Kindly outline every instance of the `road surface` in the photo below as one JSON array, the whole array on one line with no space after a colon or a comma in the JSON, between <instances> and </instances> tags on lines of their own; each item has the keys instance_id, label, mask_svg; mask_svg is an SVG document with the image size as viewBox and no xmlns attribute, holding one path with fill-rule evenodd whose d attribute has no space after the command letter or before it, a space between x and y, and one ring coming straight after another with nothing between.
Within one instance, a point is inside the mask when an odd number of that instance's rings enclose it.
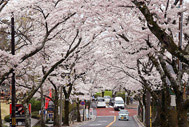
<instances>
[{"instance_id":1,"label":"road surface","mask_svg":"<svg viewBox=\"0 0 189 127\"><path fill-rule=\"evenodd\" d=\"M130 121L122 121L118 120L118 117L116 116L97 116L96 120L94 121L89 122L84 125L79 126L82 127L138 127L138 126L134 119L132 118L134 117L130 117L129 120ZM115 123L114 121L115 118Z\"/></svg>"},{"instance_id":2,"label":"road surface","mask_svg":"<svg viewBox=\"0 0 189 127\"><path fill-rule=\"evenodd\" d=\"M138 127L138 125L133 118L133 115L136 115L137 111L136 109L126 109L128 110L130 114L129 115L129 121L122 121L118 120L118 112L120 111L113 111L115 110L111 107L106 107L108 108L98 108L96 109L96 113L97 117L96 117L95 121L91 121L86 123L87 124L85 124L78 127Z\"/></svg>"}]
</instances>

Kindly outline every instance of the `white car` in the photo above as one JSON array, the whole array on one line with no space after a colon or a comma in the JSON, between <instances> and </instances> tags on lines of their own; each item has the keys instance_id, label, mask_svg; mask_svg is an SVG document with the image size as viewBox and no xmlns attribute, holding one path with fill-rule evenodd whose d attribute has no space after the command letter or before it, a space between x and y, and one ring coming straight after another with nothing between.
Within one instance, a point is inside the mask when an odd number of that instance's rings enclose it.
<instances>
[{"instance_id":1,"label":"white car","mask_svg":"<svg viewBox=\"0 0 189 127\"><path fill-rule=\"evenodd\" d=\"M122 98L123 97L115 97L114 106L114 110L117 110L124 109L124 102Z\"/></svg>"},{"instance_id":2,"label":"white car","mask_svg":"<svg viewBox=\"0 0 189 127\"><path fill-rule=\"evenodd\" d=\"M106 108L106 106L105 99L101 97L98 97L97 100L97 108L102 107Z\"/></svg>"}]
</instances>

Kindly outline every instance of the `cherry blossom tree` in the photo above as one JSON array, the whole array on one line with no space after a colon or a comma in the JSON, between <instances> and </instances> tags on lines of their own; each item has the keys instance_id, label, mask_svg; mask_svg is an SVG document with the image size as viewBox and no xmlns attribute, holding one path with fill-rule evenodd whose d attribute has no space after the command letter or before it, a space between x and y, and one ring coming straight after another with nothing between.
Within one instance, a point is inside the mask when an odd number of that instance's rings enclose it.
<instances>
[{"instance_id":1,"label":"cherry blossom tree","mask_svg":"<svg viewBox=\"0 0 189 127\"><path fill-rule=\"evenodd\" d=\"M157 89L162 91L164 95L168 95L168 98L163 98L170 100L170 96L168 89L173 90L176 96L177 107L176 111L177 119L168 119L176 122L173 126L182 126L187 127L186 116L188 104L188 100L183 98L185 85L180 83L182 80L187 81L188 74L187 69L189 62L188 53L188 11L189 3L184 3L178 8L179 0L156 0L152 1L144 0L107 0L98 0L94 1L90 0L45 0L33 0L29 1L25 0L17 1L10 1L1 3L0 15L6 20L13 11L16 21L16 33L19 41L16 56L9 55L9 52L1 50L0 55L2 56L0 60L1 64L1 79L0 83L2 84L12 71L13 67L19 75L23 73L27 70L26 77L34 70L40 82L34 83L28 82L33 88L27 92L26 96L23 100L23 104L27 104L42 85L49 85L49 82L54 86L67 85L68 87L64 86L65 96L70 96L73 86L77 89L83 85L76 77L85 72L88 65L92 68L88 72L89 83L93 85L95 84L104 89L114 89L118 86L133 90L137 88L149 91L158 104L162 101L154 91ZM76 58L80 58L87 49L82 50L82 47L88 46L94 38L96 33L102 33L98 39L98 44L95 45L95 52L90 52L90 57L79 59L82 60L92 59L92 64L84 63L78 60L76 64ZM183 42L182 46L178 47L179 19L183 12ZM183 69L179 70L176 63L176 58L182 63ZM65 68L70 71L67 75L67 80L60 75L65 72ZM4 22L0 27L4 28L10 25ZM19 77L18 85L25 81ZM87 90L95 86L91 86L84 88ZM167 110L164 105L160 106L164 106L162 111ZM166 104L170 107L170 101ZM41 71L44 66L44 73ZM52 75L59 75L56 78ZM77 86L72 85L77 82ZM45 80L49 78L50 82ZM170 84L167 83L169 80Z\"/></svg>"},{"instance_id":2,"label":"cherry blossom tree","mask_svg":"<svg viewBox=\"0 0 189 127\"><path fill-rule=\"evenodd\" d=\"M32 90L28 91L26 96L22 102L23 104L27 104L31 98L38 90L45 81L50 73L54 71L57 66L68 58L71 53L73 53L76 48L80 45L81 39L81 35L77 32L76 37L70 45L68 44L61 47L61 43L66 38L70 38L74 32L81 29L81 25L85 18L83 14L77 9L81 8L81 4L77 4L77 1L60 1L61 0L53 1L24 1L19 1L24 3L22 5L18 3L18 1L11 1L6 6L1 14L3 16L8 13L14 12L15 18L16 20L20 20L22 18L29 21L27 33L22 32L26 29L21 28L16 30L17 34L19 34L23 39L23 43L20 43L20 47L19 51L16 56L12 57L13 63L10 68L4 67L2 68L7 68L8 71L3 74L2 82L4 81L4 77L10 74L12 66L16 67L17 71L21 71L29 60L28 59L30 58L38 63L42 63L41 59L35 59L38 53L48 44L49 48L48 51L54 51L53 47L60 47L58 55L55 51L54 56L51 62L48 66L47 70L45 74L42 78L40 82L36 86L32 86ZM64 34L61 36L57 36L63 33L68 33L68 35ZM78 43L75 43L75 39L77 39ZM62 2L64 3L65 6L62 6ZM73 17L73 21L69 19ZM53 56L52 53L48 54ZM58 41L58 44L54 43ZM69 49L66 52L65 49ZM62 43L67 43L66 41ZM77 7L74 5L78 5ZM14 8L10 6L16 7ZM74 28L74 30L71 29ZM28 126L30 125L25 125Z\"/></svg>"}]
</instances>

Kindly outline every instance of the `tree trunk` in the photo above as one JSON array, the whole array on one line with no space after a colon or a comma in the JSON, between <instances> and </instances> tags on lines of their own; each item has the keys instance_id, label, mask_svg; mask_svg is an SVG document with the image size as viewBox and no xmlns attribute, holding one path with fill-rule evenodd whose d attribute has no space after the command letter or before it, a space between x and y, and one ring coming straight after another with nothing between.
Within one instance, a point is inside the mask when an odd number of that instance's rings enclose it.
<instances>
[{"instance_id":1,"label":"tree trunk","mask_svg":"<svg viewBox=\"0 0 189 127\"><path fill-rule=\"evenodd\" d=\"M56 88L55 90L55 94L54 107L54 122L53 126L55 127L59 127L59 122L58 109L58 93Z\"/></svg>"},{"instance_id":2,"label":"tree trunk","mask_svg":"<svg viewBox=\"0 0 189 127\"><path fill-rule=\"evenodd\" d=\"M90 109L91 101L89 99L88 104L88 119L90 119L90 116L89 118L90 114Z\"/></svg>"},{"instance_id":3,"label":"tree trunk","mask_svg":"<svg viewBox=\"0 0 189 127\"><path fill-rule=\"evenodd\" d=\"M178 114L177 118L178 120L178 127L188 127L189 125L188 126L187 115L187 108L186 110L183 106L184 101L183 96L183 94L179 93L181 94L177 94L176 97L177 110Z\"/></svg>"},{"instance_id":4,"label":"tree trunk","mask_svg":"<svg viewBox=\"0 0 189 127\"><path fill-rule=\"evenodd\" d=\"M31 119L29 111L29 107L28 103L24 103L26 104L23 104L25 115L25 127L31 127Z\"/></svg>"},{"instance_id":5,"label":"tree trunk","mask_svg":"<svg viewBox=\"0 0 189 127\"><path fill-rule=\"evenodd\" d=\"M127 96L127 100L126 104L129 105L130 100L129 102L129 96Z\"/></svg>"},{"instance_id":6,"label":"tree trunk","mask_svg":"<svg viewBox=\"0 0 189 127\"><path fill-rule=\"evenodd\" d=\"M43 93L43 89L42 85L40 89L41 91L41 115L40 113L41 116L40 121L40 125L41 127L45 127L44 114L44 106Z\"/></svg>"},{"instance_id":7,"label":"tree trunk","mask_svg":"<svg viewBox=\"0 0 189 127\"><path fill-rule=\"evenodd\" d=\"M64 119L63 126L69 126L69 101L66 97L65 99L65 103L64 110L65 113L64 116L65 114Z\"/></svg>"},{"instance_id":8,"label":"tree trunk","mask_svg":"<svg viewBox=\"0 0 189 127\"><path fill-rule=\"evenodd\" d=\"M175 107L170 106L168 110L169 111L168 116L169 121L168 119L169 122L169 127L179 127L178 124L177 115L177 111ZM183 127L185 126L180 126Z\"/></svg>"},{"instance_id":9,"label":"tree trunk","mask_svg":"<svg viewBox=\"0 0 189 127\"><path fill-rule=\"evenodd\" d=\"M160 105L159 104L154 106L156 109L156 111L154 112L156 115L154 119L155 119L152 124L153 127L161 126L160 125L160 121L161 117L160 116L161 110L162 110ZM162 125L161 127L163 127Z\"/></svg>"},{"instance_id":10,"label":"tree trunk","mask_svg":"<svg viewBox=\"0 0 189 127\"><path fill-rule=\"evenodd\" d=\"M62 97L63 87L61 85L60 92L60 114L59 118L60 116L59 122L60 122L59 126L61 127L62 125L62 114L63 110L62 112L63 106L63 100L62 102L63 98Z\"/></svg>"},{"instance_id":11,"label":"tree trunk","mask_svg":"<svg viewBox=\"0 0 189 127\"><path fill-rule=\"evenodd\" d=\"M146 127L150 127L150 108L151 102L150 98L151 96L149 91L147 91L146 94L146 114L145 115L146 119L145 117L146 121L145 119Z\"/></svg>"},{"instance_id":12,"label":"tree trunk","mask_svg":"<svg viewBox=\"0 0 189 127\"><path fill-rule=\"evenodd\" d=\"M80 103L79 98L77 98L77 104L76 102L77 106L77 122L81 122L80 109L79 107Z\"/></svg>"},{"instance_id":13,"label":"tree trunk","mask_svg":"<svg viewBox=\"0 0 189 127\"><path fill-rule=\"evenodd\" d=\"M189 127L187 119L187 110L186 110L182 108L180 108L180 110L178 112L178 119L179 123L178 121L178 127Z\"/></svg>"},{"instance_id":14,"label":"tree trunk","mask_svg":"<svg viewBox=\"0 0 189 127\"><path fill-rule=\"evenodd\" d=\"M161 110L160 119L160 123L161 127L178 127L177 112L175 108L176 107L170 106L171 100L169 92L169 90L167 90L163 89L162 92L162 99L161 108L162 106Z\"/></svg>"},{"instance_id":15,"label":"tree trunk","mask_svg":"<svg viewBox=\"0 0 189 127\"><path fill-rule=\"evenodd\" d=\"M104 97L104 91L102 91L102 97Z\"/></svg>"},{"instance_id":16,"label":"tree trunk","mask_svg":"<svg viewBox=\"0 0 189 127\"><path fill-rule=\"evenodd\" d=\"M161 99L162 98L161 100L162 104L161 102L161 107L159 107L157 111L160 111L160 126L163 127L169 127L168 122L168 118L167 116L168 112L167 110L168 104L170 102L166 102L168 101L166 97L166 93L165 92L167 91L164 90L163 89L161 95L162 95Z\"/></svg>"},{"instance_id":17,"label":"tree trunk","mask_svg":"<svg viewBox=\"0 0 189 127\"><path fill-rule=\"evenodd\" d=\"M72 85L74 84L69 83L68 86L69 84L69 88L67 93L65 87L63 87L64 97L65 95L65 100L64 113L65 113L64 116L65 114L64 119L63 126L69 126L69 99L72 89Z\"/></svg>"},{"instance_id":18,"label":"tree trunk","mask_svg":"<svg viewBox=\"0 0 189 127\"><path fill-rule=\"evenodd\" d=\"M3 127L2 121L1 110L1 95L0 97L0 127Z\"/></svg>"}]
</instances>

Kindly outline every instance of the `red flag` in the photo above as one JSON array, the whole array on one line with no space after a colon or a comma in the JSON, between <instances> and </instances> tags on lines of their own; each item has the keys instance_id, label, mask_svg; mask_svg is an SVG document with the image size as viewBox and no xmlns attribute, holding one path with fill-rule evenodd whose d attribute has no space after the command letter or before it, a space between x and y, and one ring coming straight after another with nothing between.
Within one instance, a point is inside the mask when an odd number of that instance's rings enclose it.
<instances>
[{"instance_id":1,"label":"red flag","mask_svg":"<svg viewBox=\"0 0 189 127\"><path fill-rule=\"evenodd\" d=\"M48 107L48 106L50 99L46 97L45 100L45 109L49 108ZM52 93L50 88L49 91L49 97L52 98Z\"/></svg>"}]
</instances>

